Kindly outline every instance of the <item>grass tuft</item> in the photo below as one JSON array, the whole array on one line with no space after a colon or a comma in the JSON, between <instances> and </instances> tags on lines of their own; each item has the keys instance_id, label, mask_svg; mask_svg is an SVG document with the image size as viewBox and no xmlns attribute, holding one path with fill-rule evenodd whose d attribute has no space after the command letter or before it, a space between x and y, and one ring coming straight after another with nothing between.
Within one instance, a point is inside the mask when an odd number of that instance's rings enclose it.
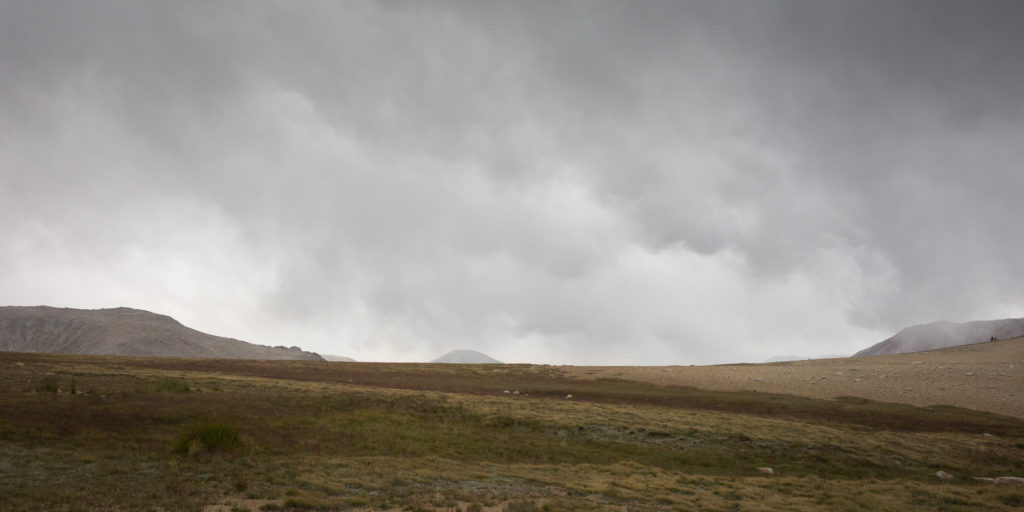
<instances>
[{"instance_id":1,"label":"grass tuft","mask_svg":"<svg viewBox=\"0 0 1024 512\"><path fill-rule=\"evenodd\" d=\"M220 422L205 422L194 426L180 436L174 445L174 452L193 456L205 453L241 452L244 446L241 439L239 429L231 425Z\"/></svg>"}]
</instances>

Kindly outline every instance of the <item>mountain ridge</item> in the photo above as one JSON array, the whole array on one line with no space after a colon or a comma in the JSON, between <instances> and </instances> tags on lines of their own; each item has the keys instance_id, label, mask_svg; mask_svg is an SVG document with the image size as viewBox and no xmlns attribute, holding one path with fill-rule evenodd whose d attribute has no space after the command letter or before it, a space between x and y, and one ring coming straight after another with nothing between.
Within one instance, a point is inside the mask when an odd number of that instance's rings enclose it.
<instances>
[{"instance_id":1,"label":"mountain ridge","mask_svg":"<svg viewBox=\"0 0 1024 512\"><path fill-rule=\"evenodd\" d=\"M92 310L43 306L0 306L0 351L141 356L201 358L226 358L282 360L324 360L318 354L293 347L257 345L235 339L211 335L185 326L170 316L137 309L123 307Z\"/></svg>"},{"instance_id":2,"label":"mountain ridge","mask_svg":"<svg viewBox=\"0 0 1024 512\"><path fill-rule=\"evenodd\" d=\"M973 344L989 341L993 339L1006 339L1024 336L1024 318L1007 318L1005 319L972 321L960 323L945 321L939 321L907 327L886 339L854 354L853 357L896 354L915 352Z\"/></svg>"}]
</instances>

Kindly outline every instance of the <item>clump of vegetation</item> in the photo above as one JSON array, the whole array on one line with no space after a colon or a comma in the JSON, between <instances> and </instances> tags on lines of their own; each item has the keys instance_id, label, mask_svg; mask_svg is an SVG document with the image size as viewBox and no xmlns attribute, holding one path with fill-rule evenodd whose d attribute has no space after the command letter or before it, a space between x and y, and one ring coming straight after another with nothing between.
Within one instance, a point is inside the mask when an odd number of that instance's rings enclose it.
<instances>
[{"instance_id":1,"label":"clump of vegetation","mask_svg":"<svg viewBox=\"0 0 1024 512\"><path fill-rule=\"evenodd\" d=\"M44 392L57 394L59 390L59 380L55 377L49 377L44 379L41 386L41 390Z\"/></svg>"},{"instance_id":2,"label":"clump of vegetation","mask_svg":"<svg viewBox=\"0 0 1024 512\"><path fill-rule=\"evenodd\" d=\"M154 385L154 391L160 393L166 392L167 393L187 393L191 391L189 384L183 379L164 379L156 382Z\"/></svg>"},{"instance_id":3,"label":"clump of vegetation","mask_svg":"<svg viewBox=\"0 0 1024 512\"><path fill-rule=\"evenodd\" d=\"M1001 497L1000 499L1002 503L1008 506L1015 507L1024 507L1024 494L1017 493L1013 493Z\"/></svg>"},{"instance_id":4,"label":"clump of vegetation","mask_svg":"<svg viewBox=\"0 0 1024 512\"><path fill-rule=\"evenodd\" d=\"M524 500L522 501L517 501L509 503L505 508L505 512L542 512L547 509L540 507L533 502Z\"/></svg>"},{"instance_id":5,"label":"clump of vegetation","mask_svg":"<svg viewBox=\"0 0 1024 512\"><path fill-rule=\"evenodd\" d=\"M223 422L203 422L192 427L178 438L174 447L174 452L194 456L206 453L220 453L241 452L244 446L238 428Z\"/></svg>"}]
</instances>

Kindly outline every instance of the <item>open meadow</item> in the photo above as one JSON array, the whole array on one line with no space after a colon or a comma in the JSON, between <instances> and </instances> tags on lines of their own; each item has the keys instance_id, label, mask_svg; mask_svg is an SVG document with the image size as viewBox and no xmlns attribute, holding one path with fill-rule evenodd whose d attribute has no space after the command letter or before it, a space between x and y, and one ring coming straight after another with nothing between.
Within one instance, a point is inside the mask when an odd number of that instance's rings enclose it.
<instances>
[{"instance_id":1,"label":"open meadow","mask_svg":"<svg viewBox=\"0 0 1024 512\"><path fill-rule=\"evenodd\" d=\"M0 353L0 510L126 510L284 511L371 510L419 511L652 510L1013 510L1024 506L1024 488L975 479L1024 475L1024 418L1012 413L1020 400L1021 364L997 360L1003 371L956 368L958 384L1018 398L1006 411L978 410L963 402L878 401L878 394L849 392L825 397L810 375L816 371L834 381L853 373L862 382L888 385L893 375L943 371L939 352L908 356L905 365L886 373L873 366L886 359L846 360L769 365L596 369L534 365L454 365L222 360ZM783 380L775 368L797 368L791 389L770 388ZM709 384L733 374L735 385L699 385L702 371ZM963 374L977 371L979 379L961 384ZM1022 340L1004 345L1018 351Z\"/></svg>"}]
</instances>

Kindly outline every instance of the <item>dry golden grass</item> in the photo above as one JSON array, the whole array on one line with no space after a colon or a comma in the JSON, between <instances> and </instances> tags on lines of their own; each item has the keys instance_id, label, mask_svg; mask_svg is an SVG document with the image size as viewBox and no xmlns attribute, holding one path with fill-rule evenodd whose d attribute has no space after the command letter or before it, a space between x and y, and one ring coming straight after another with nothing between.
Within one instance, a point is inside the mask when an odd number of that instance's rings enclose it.
<instances>
[{"instance_id":1,"label":"dry golden grass","mask_svg":"<svg viewBox=\"0 0 1024 512\"><path fill-rule=\"evenodd\" d=\"M895 355L786 362L782 363L704 366L626 367L557 367L568 375L578 378L618 378L664 385L692 386L704 389L728 391L752 390L828 399L844 396L855 396L880 401L903 403L919 406L950 405L1024 418L1024 337L939 350Z\"/></svg>"},{"instance_id":2,"label":"dry golden grass","mask_svg":"<svg viewBox=\"0 0 1024 512\"><path fill-rule=\"evenodd\" d=\"M470 366L184 360L0 353L0 510L583 510L1010 510L1024 504L1024 489L978 483L971 478L1024 474L1024 420L952 408L930 410L895 404L822 400L764 393L712 392L626 380L576 379L568 369L539 366ZM939 469L954 474L952 482L935 478ZM770 465L776 474L767 477L756 468ZM219 433L210 442L203 432Z\"/></svg>"}]
</instances>

